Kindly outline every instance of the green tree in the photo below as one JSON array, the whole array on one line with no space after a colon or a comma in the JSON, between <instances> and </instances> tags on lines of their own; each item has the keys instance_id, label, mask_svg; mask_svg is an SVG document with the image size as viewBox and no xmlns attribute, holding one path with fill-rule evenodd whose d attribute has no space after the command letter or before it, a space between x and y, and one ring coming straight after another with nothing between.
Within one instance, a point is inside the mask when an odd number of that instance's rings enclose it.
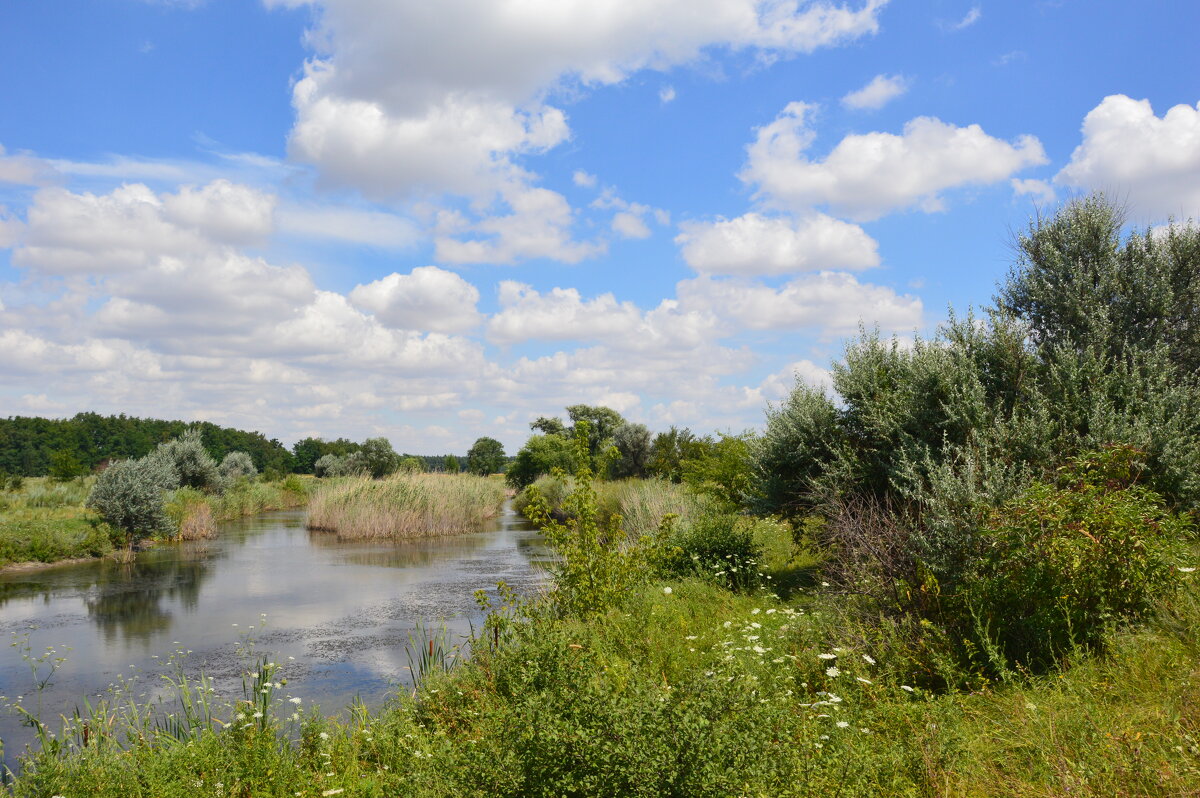
<instances>
[{"instance_id":1,"label":"green tree","mask_svg":"<svg viewBox=\"0 0 1200 798\"><path fill-rule=\"evenodd\" d=\"M505 461L505 454L503 446L498 440L485 436L477 439L469 451L467 457L467 469L470 473L484 476L502 471Z\"/></svg>"},{"instance_id":2,"label":"green tree","mask_svg":"<svg viewBox=\"0 0 1200 798\"><path fill-rule=\"evenodd\" d=\"M458 457L452 454L446 456L444 462L444 466L446 473L455 474L460 473L461 469L461 465Z\"/></svg>"},{"instance_id":3,"label":"green tree","mask_svg":"<svg viewBox=\"0 0 1200 798\"><path fill-rule=\"evenodd\" d=\"M400 459L388 439L381 437L365 440L355 457L361 457L362 468L373 477L377 479L392 473L398 468Z\"/></svg>"},{"instance_id":4,"label":"green tree","mask_svg":"<svg viewBox=\"0 0 1200 798\"><path fill-rule=\"evenodd\" d=\"M1078 352L1094 346L1109 356L1122 357L1129 347L1147 350L1164 345L1173 363L1185 374L1200 370L1200 324L1196 318L1200 302L1200 226L1171 224L1165 231L1134 232L1122 240L1124 213L1101 193L1069 202L1050 219L1036 219L1018 240L1018 258L996 298L997 309L1026 321L1032 341L1046 351L1061 346Z\"/></svg>"},{"instance_id":5,"label":"green tree","mask_svg":"<svg viewBox=\"0 0 1200 798\"><path fill-rule=\"evenodd\" d=\"M84 475L87 470L74 454L69 451L58 451L51 454L50 461L49 476L56 481L68 481Z\"/></svg>"},{"instance_id":6,"label":"green tree","mask_svg":"<svg viewBox=\"0 0 1200 798\"><path fill-rule=\"evenodd\" d=\"M537 431L547 435L553 435L568 436L569 432L567 428L559 418L542 416L530 424L531 430Z\"/></svg>"},{"instance_id":7,"label":"green tree","mask_svg":"<svg viewBox=\"0 0 1200 798\"><path fill-rule=\"evenodd\" d=\"M557 435L534 435L528 439L506 471L506 482L515 489L520 490L536 481L540 476L551 473L556 468L570 474L578 469L576 442L568 437Z\"/></svg>"},{"instance_id":8,"label":"green tree","mask_svg":"<svg viewBox=\"0 0 1200 798\"><path fill-rule=\"evenodd\" d=\"M657 433L652 442L647 467L650 474L678 483L682 481L683 475L682 464L691 454L699 439L688 429L671 426L668 431Z\"/></svg>"},{"instance_id":9,"label":"green tree","mask_svg":"<svg viewBox=\"0 0 1200 798\"><path fill-rule=\"evenodd\" d=\"M601 456L610 445L616 429L625 423L625 419L616 411L604 406L593 406L578 404L566 407L572 426L567 434L574 438L580 427L580 422L587 422L587 438L589 454L594 464L598 463Z\"/></svg>"},{"instance_id":10,"label":"green tree","mask_svg":"<svg viewBox=\"0 0 1200 798\"><path fill-rule=\"evenodd\" d=\"M610 476L615 479L630 478L643 478L647 476L651 450L651 433L645 425L627 422L617 427L613 434L613 444L619 453L609 466Z\"/></svg>"}]
</instances>

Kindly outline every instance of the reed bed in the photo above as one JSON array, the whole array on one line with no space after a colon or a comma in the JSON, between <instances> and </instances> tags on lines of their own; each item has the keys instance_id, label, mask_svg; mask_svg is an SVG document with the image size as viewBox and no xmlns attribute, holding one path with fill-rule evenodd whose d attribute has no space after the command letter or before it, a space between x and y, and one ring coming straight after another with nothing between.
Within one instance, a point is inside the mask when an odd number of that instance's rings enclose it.
<instances>
[{"instance_id":1,"label":"reed bed","mask_svg":"<svg viewBox=\"0 0 1200 798\"><path fill-rule=\"evenodd\" d=\"M318 488L310 500L308 525L310 529L336 533L339 539L384 539L393 540L477 532L486 521L498 515L506 496L504 486L495 480L469 475L419 474L398 474L386 479L350 478L330 482Z\"/></svg>"}]
</instances>

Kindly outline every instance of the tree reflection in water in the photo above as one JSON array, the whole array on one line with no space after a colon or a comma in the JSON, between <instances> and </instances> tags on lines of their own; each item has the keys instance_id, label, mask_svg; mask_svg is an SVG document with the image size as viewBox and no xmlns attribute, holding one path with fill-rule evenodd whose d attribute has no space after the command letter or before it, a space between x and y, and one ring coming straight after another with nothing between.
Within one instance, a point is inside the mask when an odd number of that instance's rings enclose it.
<instances>
[{"instance_id":1,"label":"tree reflection in water","mask_svg":"<svg viewBox=\"0 0 1200 798\"><path fill-rule=\"evenodd\" d=\"M131 563L106 561L98 574L93 595L85 599L88 615L101 631L107 643L111 643L119 636L124 642L149 640L154 634L170 629L172 614L161 606L164 599L176 601L186 610L196 610L202 585L211 574L212 553L205 545L181 547L144 553Z\"/></svg>"}]
</instances>

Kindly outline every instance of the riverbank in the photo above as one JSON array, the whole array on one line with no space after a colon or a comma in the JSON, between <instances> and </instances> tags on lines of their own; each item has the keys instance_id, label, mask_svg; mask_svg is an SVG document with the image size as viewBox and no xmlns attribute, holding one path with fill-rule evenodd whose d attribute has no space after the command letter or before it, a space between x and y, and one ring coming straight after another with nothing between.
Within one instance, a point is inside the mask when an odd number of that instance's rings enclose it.
<instances>
[{"instance_id":1,"label":"riverbank","mask_svg":"<svg viewBox=\"0 0 1200 798\"><path fill-rule=\"evenodd\" d=\"M112 554L122 544L123 536L102 521L98 515L83 506L95 478L90 477L59 483L45 478L27 478L18 489L0 492L0 572L92 559ZM214 536L216 523L278 509L286 509L305 505L315 480L292 475L280 481L264 482L246 480L236 484L221 494L207 494L187 488L170 492L166 498L167 512L175 527L157 541L204 538Z\"/></svg>"},{"instance_id":2,"label":"riverbank","mask_svg":"<svg viewBox=\"0 0 1200 798\"><path fill-rule=\"evenodd\" d=\"M401 693L379 712L357 707L343 723L329 720L277 687L289 674L269 659L258 662L247 682L248 702L192 713L185 724L142 725L139 745L122 746L130 718L115 706L98 709L113 725L94 723L70 725L13 785L14 795L181 796L196 794L338 796L550 796L768 795L773 796L1179 796L1200 794L1200 692L1200 591L1187 579L1143 628L1116 632L1105 654L1067 653L1057 671L1039 677L1019 674L963 692L930 689L934 674L914 672L905 633L847 615L847 598L823 587L804 548L792 541L787 525L760 523L752 531L763 552L758 571L765 586L734 590L716 572L672 579L650 570L613 603L583 614L567 613L555 595L540 603L501 599L477 637L472 660L444 671L445 641L419 638L412 663L421 680L414 694Z\"/></svg>"}]
</instances>

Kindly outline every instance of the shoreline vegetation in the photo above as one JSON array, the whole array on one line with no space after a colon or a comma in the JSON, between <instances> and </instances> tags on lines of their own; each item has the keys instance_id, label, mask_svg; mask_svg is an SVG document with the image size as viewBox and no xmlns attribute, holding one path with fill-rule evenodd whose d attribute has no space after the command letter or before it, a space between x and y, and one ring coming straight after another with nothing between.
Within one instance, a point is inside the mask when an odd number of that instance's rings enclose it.
<instances>
[{"instance_id":1,"label":"shoreline vegetation","mask_svg":"<svg viewBox=\"0 0 1200 798\"><path fill-rule=\"evenodd\" d=\"M23 571L65 564L82 562L116 554L123 545L124 535L102 520L100 514L84 506L97 478L83 477L64 482L35 477L22 480L20 488L0 491L0 572ZM192 488L180 488L164 493L163 502L170 524L159 533L145 540L150 543L208 538L216 535L216 524L269 511L304 506L314 480L292 475L278 481L241 480L221 494L207 494Z\"/></svg>"},{"instance_id":2,"label":"shoreline vegetation","mask_svg":"<svg viewBox=\"0 0 1200 798\"><path fill-rule=\"evenodd\" d=\"M1200 232L1194 224L1130 234L1115 206L1099 195L1068 202L1018 236L1015 265L982 316L950 317L931 338L904 342L867 331L848 343L826 390L799 382L785 400L769 407L763 431L702 439L678 429L657 436L608 407L568 406L570 423L542 416L505 475L523 514L536 521L553 550L551 590L526 600L504 586L475 594L486 617L457 654L444 635L420 630L407 650L414 684L375 711L356 703L342 721L307 706L269 656L246 664L245 699L222 707L206 701L206 683L175 674L175 712L117 693L52 726L18 706L40 737L8 785L14 796L92 795L507 796L718 796L968 798L973 796L1171 798L1200 795ZM364 481L329 485L330 504L369 509L398 487Z\"/></svg>"},{"instance_id":3,"label":"shoreline vegetation","mask_svg":"<svg viewBox=\"0 0 1200 798\"><path fill-rule=\"evenodd\" d=\"M309 502L308 529L331 533L343 540L402 540L423 537L461 534L479 531L487 521L498 516L507 495L503 484L495 479L467 474L447 474L401 473L377 480L366 477L346 477L327 480L315 489Z\"/></svg>"}]
</instances>

